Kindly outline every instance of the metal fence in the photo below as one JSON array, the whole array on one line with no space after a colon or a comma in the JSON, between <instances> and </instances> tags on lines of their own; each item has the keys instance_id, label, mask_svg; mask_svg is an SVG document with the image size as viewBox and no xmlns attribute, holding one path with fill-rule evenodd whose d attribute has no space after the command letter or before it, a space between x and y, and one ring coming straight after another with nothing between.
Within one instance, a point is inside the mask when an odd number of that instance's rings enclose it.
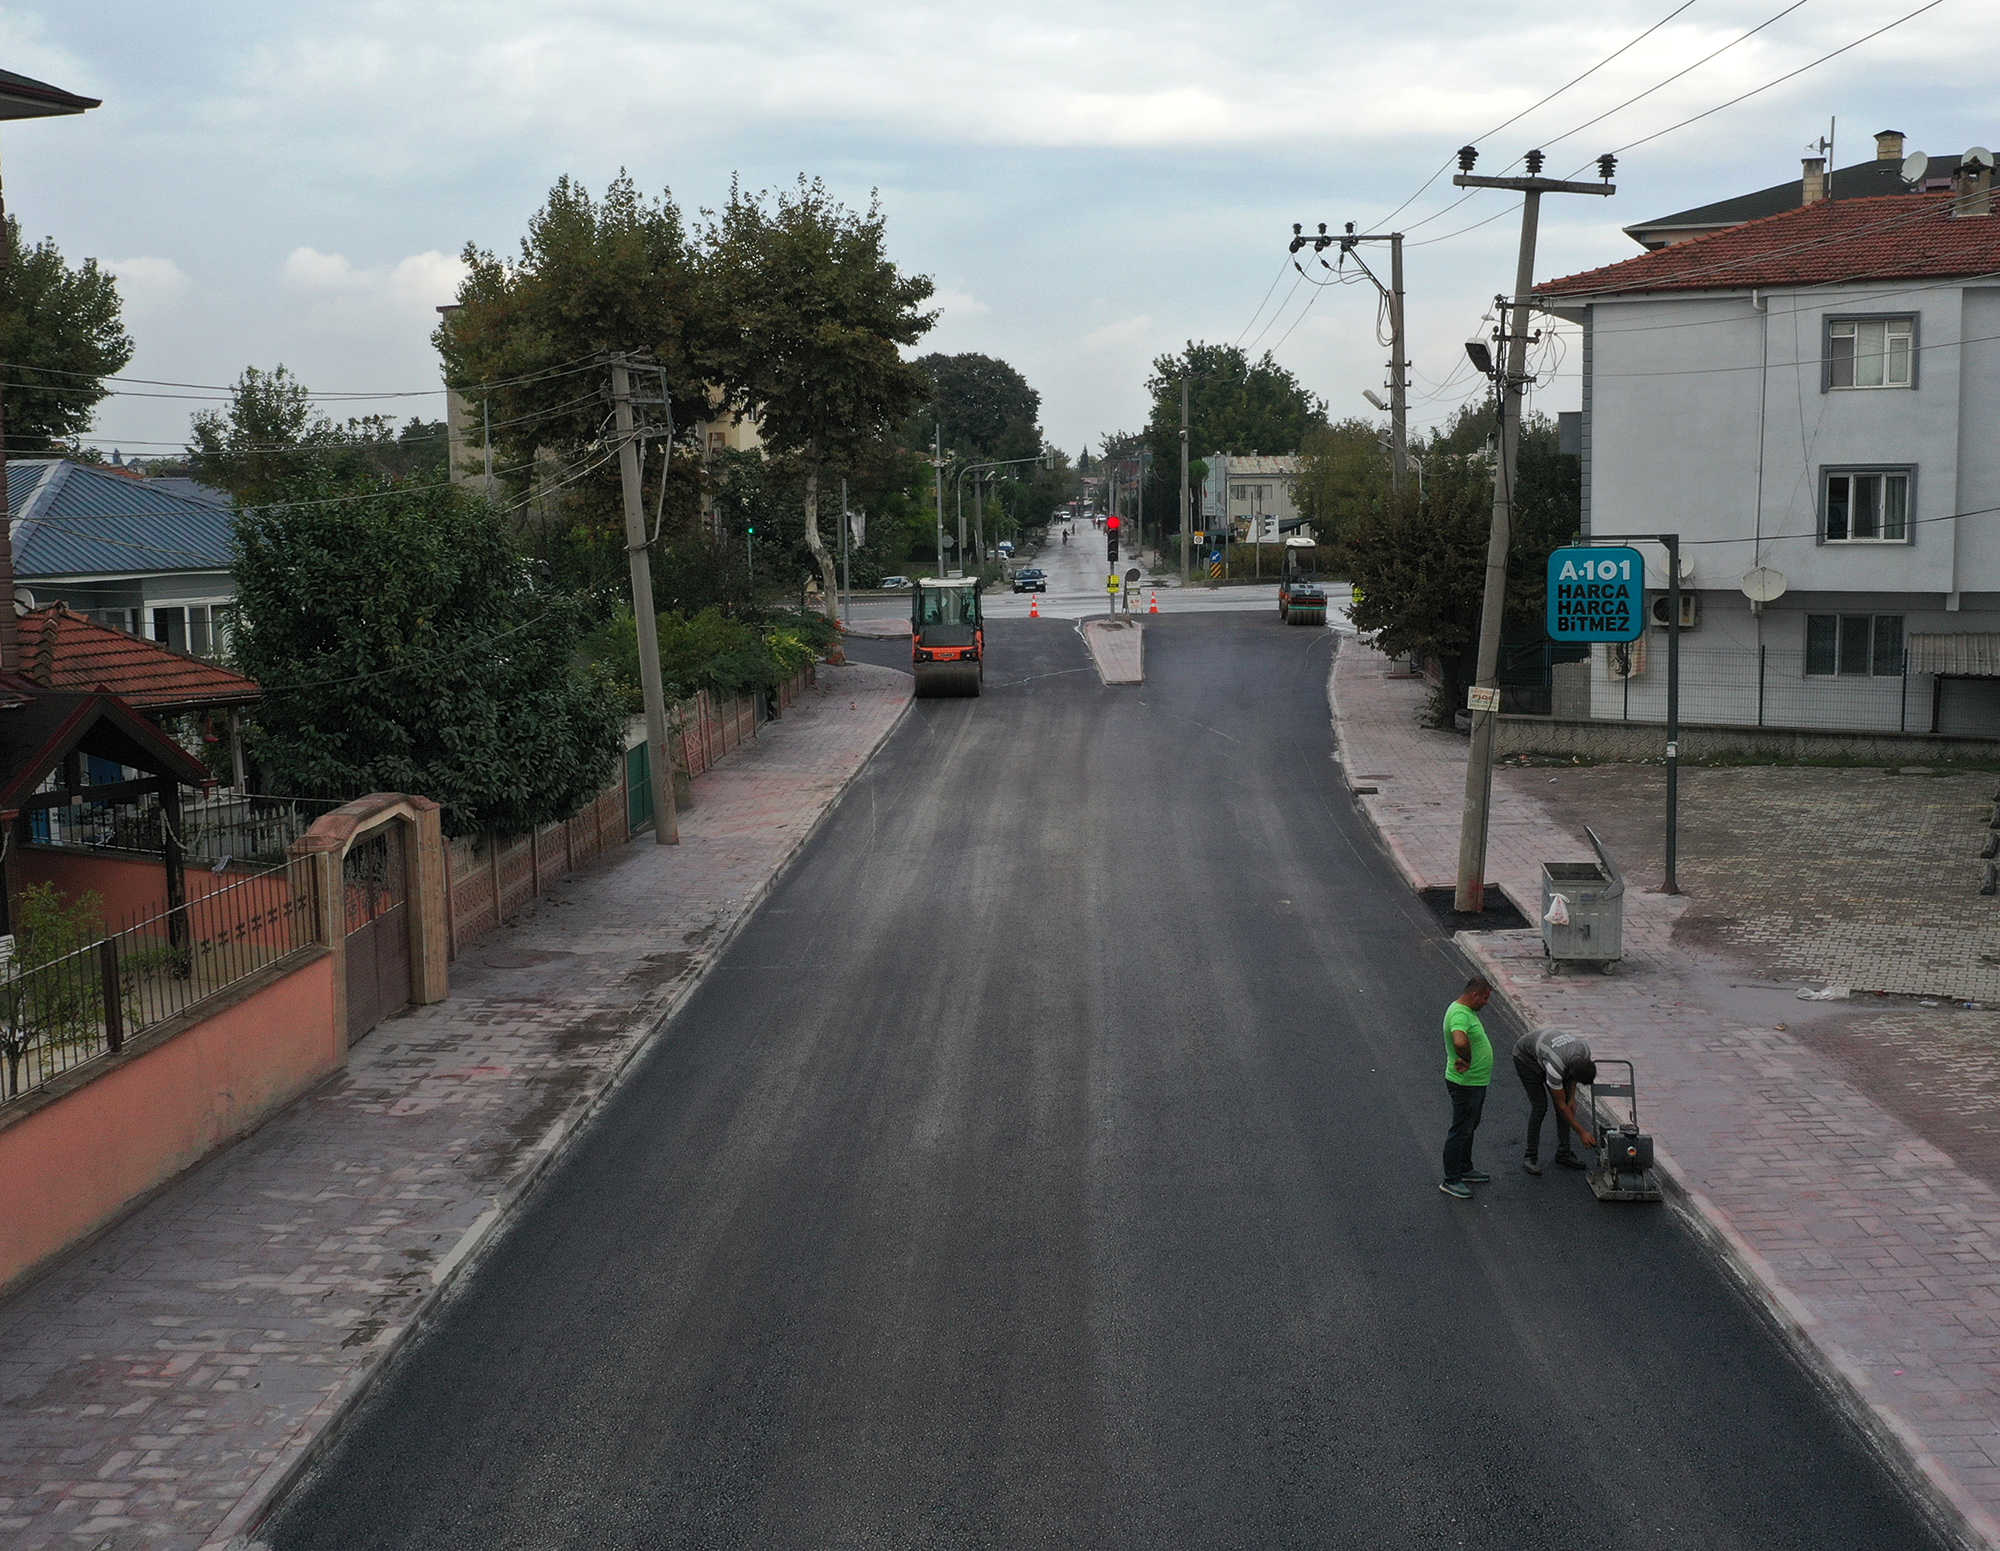
<instances>
[{"instance_id":1,"label":"metal fence","mask_svg":"<svg viewBox=\"0 0 2000 1551\"><path fill-rule=\"evenodd\" d=\"M285 862L289 846L321 816L339 806L339 802L256 794L222 793L212 797L184 797L181 820L183 855L188 861L216 864L230 861L275 866ZM164 851L165 817L157 794L147 793L138 798L109 802L88 801L31 812L30 835L38 843L89 848L111 848L160 854Z\"/></svg>"},{"instance_id":2,"label":"metal fence","mask_svg":"<svg viewBox=\"0 0 2000 1551\"><path fill-rule=\"evenodd\" d=\"M1679 713L1683 724L1811 730L1927 733L1933 731L1933 677L1912 673L1808 673L1804 651L1771 647L1729 649L1682 646ZM1636 650L1596 647L1589 662L1553 668L1553 714L1629 721L1664 722L1666 707L1667 650L1664 638L1652 631Z\"/></svg>"},{"instance_id":3,"label":"metal fence","mask_svg":"<svg viewBox=\"0 0 2000 1551\"><path fill-rule=\"evenodd\" d=\"M92 943L38 964L32 937L22 941L23 958L0 981L0 1104L37 1090L57 1076L104 1055L119 1052L127 1040L214 997L250 975L325 939L307 861L258 874Z\"/></svg>"}]
</instances>

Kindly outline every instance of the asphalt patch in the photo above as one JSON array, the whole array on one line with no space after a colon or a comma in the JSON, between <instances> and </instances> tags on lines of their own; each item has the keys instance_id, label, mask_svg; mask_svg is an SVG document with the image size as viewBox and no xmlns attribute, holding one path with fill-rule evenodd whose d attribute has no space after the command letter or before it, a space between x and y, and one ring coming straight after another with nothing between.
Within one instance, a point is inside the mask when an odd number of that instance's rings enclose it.
<instances>
[{"instance_id":1,"label":"asphalt patch","mask_svg":"<svg viewBox=\"0 0 2000 1551\"><path fill-rule=\"evenodd\" d=\"M1521 930L1529 928L1530 920L1496 883L1488 882L1485 887L1484 908L1481 912L1460 912L1454 909L1455 889L1449 886L1428 887L1420 890L1420 897L1435 919L1449 932L1467 931L1482 932Z\"/></svg>"}]
</instances>

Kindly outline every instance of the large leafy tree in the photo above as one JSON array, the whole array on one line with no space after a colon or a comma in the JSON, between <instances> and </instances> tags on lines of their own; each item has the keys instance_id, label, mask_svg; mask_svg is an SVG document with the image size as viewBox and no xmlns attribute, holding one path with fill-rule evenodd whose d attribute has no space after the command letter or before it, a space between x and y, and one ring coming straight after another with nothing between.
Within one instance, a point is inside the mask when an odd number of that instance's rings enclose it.
<instances>
[{"instance_id":1,"label":"large leafy tree","mask_svg":"<svg viewBox=\"0 0 2000 1551\"><path fill-rule=\"evenodd\" d=\"M927 445L932 422L941 429L944 446L961 459L981 461L1037 457L1043 448L1039 423L1040 395L1015 368L1001 360L979 353L930 354L914 363L930 378L932 392L920 431Z\"/></svg>"},{"instance_id":2,"label":"large leafy tree","mask_svg":"<svg viewBox=\"0 0 2000 1551\"><path fill-rule=\"evenodd\" d=\"M1253 362L1240 347L1190 342L1181 353L1157 357L1146 385L1153 404L1146 433L1156 462L1178 465L1181 379L1185 373L1189 383L1191 456L1211 453L1284 455L1298 452L1308 433L1327 424L1325 403L1268 353Z\"/></svg>"},{"instance_id":3,"label":"large leafy tree","mask_svg":"<svg viewBox=\"0 0 2000 1551\"><path fill-rule=\"evenodd\" d=\"M649 351L663 377L683 432L705 411L712 374L705 304L697 297L700 264L671 195L645 198L622 171L599 199L566 176L558 180L511 259L468 244L457 305L434 334L449 381L469 403L473 427L490 424L499 479L530 514L531 542L565 582L608 598L621 594L626 567L618 468L601 450L611 411L604 397L608 351ZM660 483L668 464L655 442L644 471L647 503L684 532L698 505L696 459L677 461L662 510ZM648 373L635 384L642 396L662 380Z\"/></svg>"},{"instance_id":4,"label":"large leafy tree","mask_svg":"<svg viewBox=\"0 0 2000 1551\"><path fill-rule=\"evenodd\" d=\"M1391 493L1392 475L1388 454L1383 450L1381 430L1358 418L1308 432L1301 449L1299 472L1293 492L1300 511L1313 525L1322 542L1336 542L1351 523L1378 509Z\"/></svg>"},{"instance_id":5,"label":"large leafy tree","mask_svg":"<svg viewBox=\"0 0 2000 1551\"><path fill-rule=\"evenodd\" d=\"M930 378L900 353L931 328L936 314L920 310L934 289L928 277L903 274L886 254L885 219L877 202L857 213L835 201L820 182L802 177L794 188L774 195L732 188L728 203L703 232L703 292L708 316L727 332L716 346L714 380L732 407L757 415L762 439L770 454L796 462L802 480L805 543L829 597L836 583L836 565L819 525L819 508L828 476L858 463L931 393Z\"/></svg>"},{"instance_id":6,"label":"large leafy tree","mask_svg":"<svg viewBox=\"0 0 2000 1551\"><path fill-rule=\"evenodd\" d=\"M23 249L18 222L10 216L5 222L6 266L0 273L0 358L3 362L5 435L9 451L20 453L54 452L89 429L95 406L110 392L102 380L124 369L135 348L122 327L122 309L114 277L90 258L72 268L50 238Z\"/></svg>"},{"instance_id":7,"label":"large leafy tree","mask_svg":"<svg viewBox=\"0 0 2000 1551\"><path fill-rule=\"evenodd\" d=\"M502 516L446 484L386 486L377 478L339 479L309 468L274 500L239 515L235 573L239 603L236 664L265 688L248 741L270 791L344 800L382 789L428 795L444 805L446 828L455 835L489 827L511 834L569 816L603 785L620 745L621 714L609 696L578 673L581 610L575 600L536 583L537 568L518 552Z\"/></svg>"}]
</instances>

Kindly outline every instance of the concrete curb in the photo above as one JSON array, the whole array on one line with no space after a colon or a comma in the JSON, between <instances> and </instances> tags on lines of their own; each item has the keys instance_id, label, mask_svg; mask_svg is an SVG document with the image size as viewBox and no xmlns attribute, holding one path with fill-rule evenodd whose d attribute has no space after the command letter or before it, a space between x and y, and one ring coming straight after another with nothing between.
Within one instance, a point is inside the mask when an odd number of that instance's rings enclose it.
<instances>
[{"instance_id":1,"label":"concrete curb","mask_svg":"<svg viewBox=\"0 0 2000 1551\"><path fill-rule=\"evenodd\" d=\"M707 977L841 799L907 714L914 699L908 697L842 785L831 793L815 820L799 832L759 885L744 897L732 921L705 946L703 956L689 974L661 990L635 1013L626 1027L639 1030L630 1047L592 1090L581 1095L534 1145L524 1166L493 1204L475 1220L432 1271L432 1285L401 1321L381 1332L371 1359L309 1413L273 1461L223 1519L200 1551L263 1551L249 1535L342 1436L346 1426L391 1363L452 1296L525 1205L548 1170L616 1092L645 1052Z\"/></svg>"},{"instance_id":2,"label":"concrete curb","mask_svg":"<svg viewBox=\"0 0 2000 1551\"><path fill-rule=\"evenodd\" d=\"M1086 619L1077 626L1102 681L1107 686L1137 685L1144 681L1144 626L1134 621L1112 622L1100 619ZM1129 656L1130 664L1113 660Z\"/></svg>"},{"instance_id":3,"label":"concrete curb","mask_svg":"<svg viewBox=\"0 0 2000 1551\"><path fill-rule=\"evenodd\" d=\"M1917 1429L1896 1409L1871 1398L1869 1379L1848 1353L1828 1337L1815 1313L1781 1281L1767 1260L1753 1248L1722 1209L1694 1185L1656 1137L1655 1164L1675 1208L1774 1327L1786 1345L1943 1537L1968 1551L2000 1549L2000 1525L1928 1448ZM1453 934L1454 945L1493 983L1496 995L1529 1027L1544 1020L1505 989L1505 963L1493 949L1495 941L1523 937L1528 933L1460 933ZM1421 872L1367 795L1353 794L1407 884L1416 892L1426 886ZM1337 757L1353 785L1341 736L1341 714L1335 679L1338 649L1326 683Z\"/></svg>"}]
</instances>

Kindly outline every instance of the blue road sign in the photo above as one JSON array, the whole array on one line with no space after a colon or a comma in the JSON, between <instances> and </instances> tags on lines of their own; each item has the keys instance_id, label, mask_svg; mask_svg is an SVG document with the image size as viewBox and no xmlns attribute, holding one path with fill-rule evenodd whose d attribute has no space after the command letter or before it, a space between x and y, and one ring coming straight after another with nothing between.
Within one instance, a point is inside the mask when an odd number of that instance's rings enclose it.
<instances>
[{"instance_id":1,"label":"blue road sign","mask_svg":"<svg viewBox=\"0 0 2000 1551\"><path fill-rule=\"evenodd\" d=\"M1642 553L1630 547L1568 547L1555 550L1548 561L1547 632L1553 640L1563 643L1618 642L1632 641L1643 635L1645 568Z\"/></svg>"}]
</instances>

